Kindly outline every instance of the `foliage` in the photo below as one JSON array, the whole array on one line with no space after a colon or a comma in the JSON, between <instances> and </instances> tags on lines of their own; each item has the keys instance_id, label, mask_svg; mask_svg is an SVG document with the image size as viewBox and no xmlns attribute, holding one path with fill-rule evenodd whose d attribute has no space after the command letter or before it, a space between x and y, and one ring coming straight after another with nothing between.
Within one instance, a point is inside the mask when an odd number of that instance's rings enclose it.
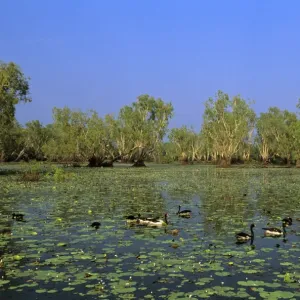
<instances>
[{"instance_id":1,"label":"foliage","mask_svg":"<svg viewBox=\"0 0 300 300\"><path fill-rule=\"evenodd\" d=\"M55 167L53 170L53 177L56 182L60 182L64 181L71 176L69 175L71 174L66 173L63 169L59 167Z\"/></svg>"},{"instance_id":2,"label":"foliage","mask_svg":"<svg viewBox=\"0 0 300 300\"><path fill-rule=\"evenodd\" d=\"M0 160L7 160L13 155L12 153L16 150L15 148L18 143L17 141L18 137L18 133L16 133L16 129L17 129L15 117L15 106L20 102L29 102L32 100L29 96L29 79L25 77L20 68L16 64L12 63L6 63L0 62Z\"/></svg>"},{"instance_id":3,"label":"foliage","mask_svg":"<svg viewBox=\"0 0 300 300\"><path fill-rule=\"evenodd\" d=\"M274 107L256 117L250 102L245 101L240 95L231 98L222 91L218 91L215 98L209 98L205 103L205 108L202 127L198 132L186 126L171 129L168 136L169 140L165 140L168 130L169 122L173 115L174 111L172 104L146 94L138 96L136 101L121 108L117 116L109 114L102 117L94 110L89 110L85 112L73 110L69 107L59 108L53 107L53 123L43 126L40 121L36 120L26 123L24 127L18 123L15 117L15 105L21 102L30 102L29 89L29 80L15 63L0 63L0 161L13 161L37 159L78 165L88 162L90 166L112 166L115 161L119 160L139 166L144 166L144 160L166 163L178 160L184 163L197 161L201 161L218 163L222 166L227 166L234 162L251 162L255 160L262 160L265 166L269 161L289 164L296 163L300 168L300 120L297 114ZM300 100L296 107L300 108Z\"/></svg>"},{"instance_id":4,"label":"foliage","mask_svg":"<svg viewBox=\"0 0 300 300\"><path fill-rule=\"evenodd\" d=\"M32 100L29 96L29 84L28 80L17 65L11 62L7 64L0 61L0 114L1 126L9 124L14 120L15 110L15 105L21 101L25 102L29 102Z\"/></svg>"},{"instance_id":5,"label":"foliage","mask_svg":"<svg viewBox=\"0 0 300 300\"><path fill-rule=\"evenodd\" d=\"M230 100L229 96L221 91L218 91L215 99L211 98L205 103L204 121L203 126L203 131L210 143L212 155L217 159L218 158L225 166L230 164L232 156L238 152L241 146L248 137L250 132L253 131L255 119L255 114L246 101L239 96L235 96Z\"/></svg>"},{"instance_id":6,"label":"foliage","mask_svg":"<svg viewBox=\"0 0 300 300\"><path fill-rule=\"evenodd\" d=\"M26 171L22 173L20 180L22 181L29 182L39 181L41 177L41 165L38 163L37 163L28 166Z\"/></svg>"},{"instance_id":7,"label":"foliage","mask_svg":"<svg viewBox=\"0 0 300 300\"><path fill-rule=\"evenodd\" d=\"M130 161L134 160L143 161L148 158L153 157L156 151L167 131L167 128L169 121L173 114L173 107L171 103L164 103L161 98L156 99L148 95L142 95L130 106L126 106L121 109L118 118L117 124L119 125L116 131L116 137L117 145L122 145L121 152L122 157Z\"/></svg>"},{"instance_id":8,"label":"foliage","mask_svg":"<svg viewBox=\"0 0 300 300\"><path fill-rule=\"evenodd\" d=\"M260 154L264 162L268 160L270 155L273 156L279 156L286 159L290 162L293 152L295 148L294 138L296 134L297 128L297 119L296 114L288 112L287 110L282 111L275 107L271 107L267 113L261 113L261 114L257 121L257 136L256 140Z\"/></svg>"},{"instance_id":9,"label":"foliage","mask_svg":"<svg viewBox=\"0 0 300 300\"><path fill-rule=\"evenodd\" d=\"M200 134L195 133L192 129L188 129L185 125L180 128L176 128L172 129L169 135L169 139L170 141L174 146L176 154L182 162L193 161L200 158L201 154L202 145L201 141Z\"/></svg>"}]
</instances>

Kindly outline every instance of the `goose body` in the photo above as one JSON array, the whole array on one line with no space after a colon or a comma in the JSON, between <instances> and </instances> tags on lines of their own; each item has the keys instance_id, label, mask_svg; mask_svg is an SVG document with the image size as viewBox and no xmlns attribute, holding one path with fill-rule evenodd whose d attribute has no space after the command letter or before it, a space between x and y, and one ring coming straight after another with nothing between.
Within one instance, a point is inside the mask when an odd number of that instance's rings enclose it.
<instances>
[{"instance_id":1,"label":"goose body","mask_svg":"<svg viewBox=\"0 0 300 300\"><path fill-rule=\"evenodd\" d=\"M282 230L279 228L273 227L263 228L261 229L265 230L265 235L268 236L272 236L274 237L283 235L285 232L286 223L284 222L283 221L282 226L283 230Z\"/></svg>"},{"instance_id":2,"label":"goose body","mask_svg":"<svg viewBox=\"0 0 300 300\"><path fill-rule=\"evenodd\" d=\"M183 217L190 218L191 216L191 210L181 210L181 206L180 204L178 210L177 214L178 216Z\"/></svg>"},{"instance_id":3,"label":"goose body","mask_svg":"<svg viewBox=\"0 0 300 300\"><path fill-rule=\"evenodd\" d=\"M140 218L137 220L137 224L139 225L151 227L157 227L166 226L168 224L167 215L168 217L167 213L165 213L164 218L164 220L157 218Z\"/></svg>"},{"instance_id":4,"label":"goose body","mask_svg":"<svg viewBox=\"0 0 300 300\"><path fill-rule=\"evenodd\" d=\"M253 224L250 225L250 230L251 234L246 233L244 232L240 232L235 235L238 242L245 242L249 240L254 238L254 235L253 228L256 226Z\"/></svg>"}]
</instances>

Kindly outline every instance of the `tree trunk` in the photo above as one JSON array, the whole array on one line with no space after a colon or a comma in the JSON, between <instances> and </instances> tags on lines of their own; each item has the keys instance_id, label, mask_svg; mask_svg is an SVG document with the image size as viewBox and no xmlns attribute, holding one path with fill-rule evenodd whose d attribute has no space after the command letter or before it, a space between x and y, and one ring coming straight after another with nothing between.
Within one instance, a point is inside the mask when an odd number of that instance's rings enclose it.
<instances>
[{"instance_id":1,"label":"tree trunk","mask_svg":"<svg viewBox=\"0 0 300 300\"><path fill-rule=\"evenodd\" d=\"M219 161L219 165L220 167L225 168L230 167L231 163L231 159L227 157L221 157Z\"/></svg>"},{"instance_id":2,"label":"tree trunk","mask_svg":"<svg viewBox=\"0 0 300 300\"><path fill-rule=\"evenodd\" d=\"M88 160L89 162L88 167L101 167L104 160L102 160L104 159L99 157L93 156Z\"/></svg>"},{"instance_id":3,"label":"tree trunk","mask_svg":"<svg viewBox=\"0 0 300 300\"><path fill-rule=\"evenodd\" d=\"M25 152L25 149L22 149L15 160L15 162L17 162L21 159Z\"/></svg>"},{"instance_id":4,"label":"tree trunk","mask_svg":"<svg viewBox=\"0 0 300 300\"><path fill-rule=\"evenodd\" d=\"M146 167L146 166L143 160L138 160L135 162L134 163L132 166L133 167Z\"/></svg>"},{"instance_id":5,"label":"tree trunk","mask_svg":"<svg viewBox=\"0 0 300 300\"><path fill-rule=\"evenodd\" d=\"M296 162L296 167L299 168L300 168L300 159L297 159Z\"/></svg>"},{"instance_id":6,"label":"tree trunk","mask_svg":"<svg viewBox=\"0 0 300 300\"><path fill-rule=\"evenodd\" d=\"M106 160L100 157L92 156L89 160L88 168L89 167L113 167L113 162L117 160L120 157L116 157L115 159Z\"/></svg>"},{"instance_id":7,"label":"tree trunk","mask_svg":"<svg viewBox=\"0 0 300 300\"><path fill-rule=\"evenodd\" d=\"M187 165L188 163L188 159L186 158L183 159L182 157L179 161L180 161L181 165Z\"/></svg>"},{"instance_id":8,"label":"tree trunk","mask_svg":"<svg viewBox=\"0 0 300 300\"><path fill-rule=\"evenodd\" d=\"M268 166L269 160L267 158L263 158L263 167L267 168Z\"/></svg>"},{"instance_id":9,"label":"tree trunk","mask_svg":"<svg viewBox=\"0 0 300 300\"><path fill-rule=\"evenodd\" d=\"M187 165L188 163L188 157L185 152L182 152L180 158L179 157L179 162L183 165Z\"/></svg>"},{"instance_id":10,"label":"tree trunk","mask_svg":"<svg viewBox=\"0 0 300 300\"><path fill-rule=\"evenodd\" d=\"M4 162L5 160L5 156L4 151L1 151L0 154L0 162Z\"/></svg>"},{"instance_id":11,"label":"tree trunk","mask_svg":"<svg viewBox=\"0 0 300 300\"><path fill-rule=\"evenodd\" d=\"M102 161L101 167L113 167L113 160L107 160L103 162Z\"/></svg>"}]
</instances>

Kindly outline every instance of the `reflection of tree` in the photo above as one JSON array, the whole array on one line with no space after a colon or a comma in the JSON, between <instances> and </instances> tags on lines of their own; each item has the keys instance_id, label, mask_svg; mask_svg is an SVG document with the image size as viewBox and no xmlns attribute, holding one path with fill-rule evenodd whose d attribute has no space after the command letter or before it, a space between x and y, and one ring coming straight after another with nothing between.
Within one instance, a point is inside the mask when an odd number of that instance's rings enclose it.
<instances>
[{"instance_id":1,"label":"reflection of tree","mask_svg":"<svg viewBox=\"0 0 300 300\"><path fill-rule=\"evenodd\" d=\"M275 169L265 170L261 175L262 179L261 184L257 186L257 207L262 215L268 216L268 218L273 217L277 219L283 217L292 216L294 212L298 207L299 210L299 197L300 191L298 181L299 183L299 175L296 169L285 169L273 168Z\"/></svg>"},{"instance_id":2,"label":"reflection of tree","mask_svg":"<svg viewBox=\"0 0 300 300\"><path fill-rule=\"evenodd\" d=\"M142 215L157 216L162 216L166 211L165 201L158 190L152 177L147 178L145 175L141 175L139 170L133 172L128 169L120 169L116 172L113 170L104 170L100 173L99 170L89 170L89 175L85 174L78 176L72 184L72 189L68 190L64 193L63 190L57 190L53 195L58 194L53 204L53 214L66 220L85 221L92 218L110 218L116 220L124 220L122 216L129 215L136 215L140 212Z\"/></svg>"},{"instance_id":3,"label":"reflection of tree","mask_svg":"<svg viewBox=\"0 0 300 300\"><path fill-rule=\"evenodd\" d=\"M204 223L204 227L205 231L213 231L217 234L226 233L232 224L242 224L246 220L254 216L254 210L247 206L247 198L244 191L248 191L247 181L242 181L237 188L234 184L234 180L222 179L218 179L213 185L213 189L204 190L202 193L202 199L201 213Z\"/></svg>"},{"instance_id":4,"label":"reflection of tree","mask_svg":"<svg viewBox=\"0 0 300 300\"><path fill-rule=\"evenodd\" d=\"M187 170L185 174L179 178L172 177L172 181L169 182L168 191L170 197L184 203L190 202L194 195L198 195L200 200L196 205L200 208L201 221L204 225L204 229L206 233L213 232L217 234L226 233L229 227L236 228L237 224L241 224L249 219L254 217L255 212L254 205L251 200L252 186L251 173L241 169L224 170L220 169L203 167L199 169L193 169Z\"/></svg>"}]
</instances>

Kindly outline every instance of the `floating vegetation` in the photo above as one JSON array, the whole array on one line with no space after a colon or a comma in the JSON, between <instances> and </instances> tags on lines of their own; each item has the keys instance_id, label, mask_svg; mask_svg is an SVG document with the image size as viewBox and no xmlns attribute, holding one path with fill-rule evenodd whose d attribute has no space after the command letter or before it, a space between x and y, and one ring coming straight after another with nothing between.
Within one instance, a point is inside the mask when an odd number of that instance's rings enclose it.
<instances>
[{"instance_id":1,"label":"floating vegetation","mask_svg":"<svg viewBox=\"0 0 300 300\"><path fill-rule=\"evenodd\" d=\"M72 299L234 299L298 299L300 295L300 236L300 188L299 184L300 174L298 169L218 169L212 166L153 166L145 169L117 167L112 169L68 168L62 171L56 168L51 172L41 172L39 182L20 182L18 172L8 172L0 178L0 294L5 299L16 298L18 293L25 293L28 298L47 299L54 296L59 300L68 297ZM293 218L294 222L286 228L284 234L278 237L265 237L263 227L281 227L282 219L287 216ZM168 215L167 226L142 226L137 222L130 222L123 216L143 216L144 220L163 220L166 211ZM249 227L253 222L256 226L254 238L241 244L236 244L236 232L245 231L250 233ZM178 213L179 205L190 210L187 218L182 218ZM25 219L16 216L20 211Z\"/></svg>"}]
</instances>

